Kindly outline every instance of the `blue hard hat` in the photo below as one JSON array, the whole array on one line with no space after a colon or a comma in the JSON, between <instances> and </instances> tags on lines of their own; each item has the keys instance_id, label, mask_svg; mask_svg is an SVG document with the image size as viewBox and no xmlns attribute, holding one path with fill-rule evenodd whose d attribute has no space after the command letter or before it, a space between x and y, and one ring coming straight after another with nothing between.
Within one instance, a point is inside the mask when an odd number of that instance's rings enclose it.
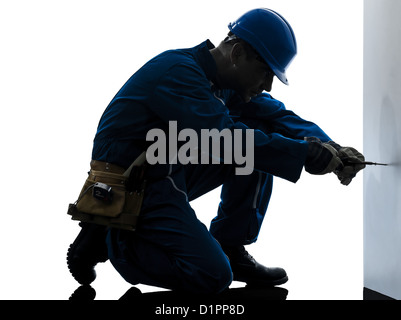
<instances>
[{"instance_id":1,"label":"blue hard hat","mask_svg":"<svg viewBox=\"0 0 401 320\"><path fill-rule=\"evenodd\" d=\"M231 32L252 46L266 62L275 74L283 83L288 85L288 81L286 75L286 70L297 53L297 48L296 39L290 24L279 14L273 10L262 8L249 11L241 16L238 20L227 25Z\"/></svg>"}]
</instances>

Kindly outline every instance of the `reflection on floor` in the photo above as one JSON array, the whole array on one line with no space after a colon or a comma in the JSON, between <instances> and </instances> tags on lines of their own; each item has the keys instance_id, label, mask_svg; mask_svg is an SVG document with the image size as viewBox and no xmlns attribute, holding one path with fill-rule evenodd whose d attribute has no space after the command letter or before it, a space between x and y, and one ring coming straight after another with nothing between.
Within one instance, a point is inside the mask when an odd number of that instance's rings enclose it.
<instances>
[{"instance_id":1,"label":"reflection on floor","mask_svg":"<svg viewBox=\"0 0 401 320\"><path fill-rule=\"evenodd\" d=\"M196 299L213 299L222 301L227 300L233 301L239 299L242 301L251 300L253 301L258 300L286 300L288 293L287 289L279 287L261 287L249 286L237 288L231 288L219 294L203 296L204 295L191 295L169 291L161 291L142 293L137 287L131 287L119 300L127 301L127 300L140 298L145 301L148 299L156 299L162 301L175 301L177 298L189 300ZM94 288L89 285L81 285L73 292L69 299L74 301L83 300L94 300L96 296L96 292Z\"/></svg>"},{"instance_id":2,"label":"reflection on floor","mask_svg":"<svg viewBox=\"0 0 401 320\"><path fill-rule=\"evenodd\" d=\"M185 313L196 316L203 315L239 315L243 314L249 316L254 314L259 316L261 310L266 308L266 302L273 300L286 300L288 293L287 289L279 287L266 287L244 286L246 287L230 288L219 294L213 295L195 295L172 292L173 291L162 291L142 293L138 288L132 287L124 294L120 297L120 301L130 302L130 305L140 309L144 314L149 313L149 315L172 314L181 312L181 316ZM96 295L95 289L89 285L82 285L76 289L69 299L72 301L90 301L95 299Z\"/></svg>"}]
</instances>

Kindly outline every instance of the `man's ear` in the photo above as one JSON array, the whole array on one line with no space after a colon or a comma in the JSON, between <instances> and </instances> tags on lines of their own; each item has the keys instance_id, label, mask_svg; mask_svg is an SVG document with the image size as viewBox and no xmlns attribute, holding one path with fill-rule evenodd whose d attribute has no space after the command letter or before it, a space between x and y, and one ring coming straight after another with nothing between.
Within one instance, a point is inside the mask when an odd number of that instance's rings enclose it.
<instances>
[{"instance_id":1,"label":"man's ear","mask_svg":"<svg viewBox=\"0 0 401 320\"><path fill-rule=\"evenodd\" d=\"M240 43L235 43L232 47L230 56L232 64L236 64L240 59L246 55L244 46Z\"/></svg>"}]
</instances>

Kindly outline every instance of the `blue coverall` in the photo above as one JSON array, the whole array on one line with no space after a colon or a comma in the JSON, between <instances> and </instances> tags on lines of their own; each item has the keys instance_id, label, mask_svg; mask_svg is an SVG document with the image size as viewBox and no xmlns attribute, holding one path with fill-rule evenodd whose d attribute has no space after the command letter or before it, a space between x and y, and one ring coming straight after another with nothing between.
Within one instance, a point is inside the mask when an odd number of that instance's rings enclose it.
<instances>
[{"instance_id":1,"label":"blue coverall","mask_svg":"<svg viewBox=\"0 0 401 320\"><path fill-rule=\"evenodd\" d=\"M302 173L309 145L302 139L307 136L313 136L325 141L331 140L316 124L302 119L265 92L245 104L232 90L220 90L216 85L217 66L209 50L215 46L208 40L192 48L166 51L149 61L130 78L112 100L101 118L94 141L92 159L116 164L126 168L147 148L146 135L151 128L160 128L168 132L168 121L177 121L179 131L185 128L192 128L200 135L201 129L254 129L254 172L249 175L234 175L234 165L217 164L160 164L152 165L148 171L148 183L136 232L110 229L107 238L110 261L123 278L132 284L139 283L176 290L202 293L221 292L233 281L230 264L220 245L225 246L235 246L253 243L257 238L272 192L273 175L296 183ZM222 191L217 215L211 223L210 231L199 221L190 205L190 201L221 185Z\"/></svg>"}]
</instances>

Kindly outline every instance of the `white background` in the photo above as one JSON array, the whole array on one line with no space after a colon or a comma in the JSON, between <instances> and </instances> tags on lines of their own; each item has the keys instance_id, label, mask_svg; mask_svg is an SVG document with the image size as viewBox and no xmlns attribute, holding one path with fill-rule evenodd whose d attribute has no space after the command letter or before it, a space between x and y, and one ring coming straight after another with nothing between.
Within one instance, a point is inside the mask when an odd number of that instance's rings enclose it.
<instances>
[{"instance_id":1,"label":"white background","mask_svg":"<svg viewBox=\"0 0 401 320\"><path fill-rule=\"evenodd\" d=\"M216 45L226 36L228 24L250 9L268 7L282 14L292 26L298 41L298 55L288 71L289 87L285 86L275 79L272 95L302 117L317 123L339 144L352 146L362 151L362 0L177 1L72 0L66 1L31 0L0 1L0 50L1 166L0 299L67 299L78 285L67 270L65 259L67 249L78 233L80 227L66 215L68 203L75 201L88 172L93 138L102 112L121 86L138 68L155 55L167 49L195 46L208 38ZM334 175L312 176L304 172L296 185L277 178L269 210L257 243L247 249L258 261L269 266L285 267L290 279L283 287L289 290L288 299L361 299L363 286L362 249L362 174L347 187L342 186ZM130 287L108 263L98 266L98 277L93 284L99 299L117 299ZM216 213L220 194L217 190L192 203L199 217L207 226ZM145 291L155 288L140 286Z\"/></svg>"}]
</instances>

